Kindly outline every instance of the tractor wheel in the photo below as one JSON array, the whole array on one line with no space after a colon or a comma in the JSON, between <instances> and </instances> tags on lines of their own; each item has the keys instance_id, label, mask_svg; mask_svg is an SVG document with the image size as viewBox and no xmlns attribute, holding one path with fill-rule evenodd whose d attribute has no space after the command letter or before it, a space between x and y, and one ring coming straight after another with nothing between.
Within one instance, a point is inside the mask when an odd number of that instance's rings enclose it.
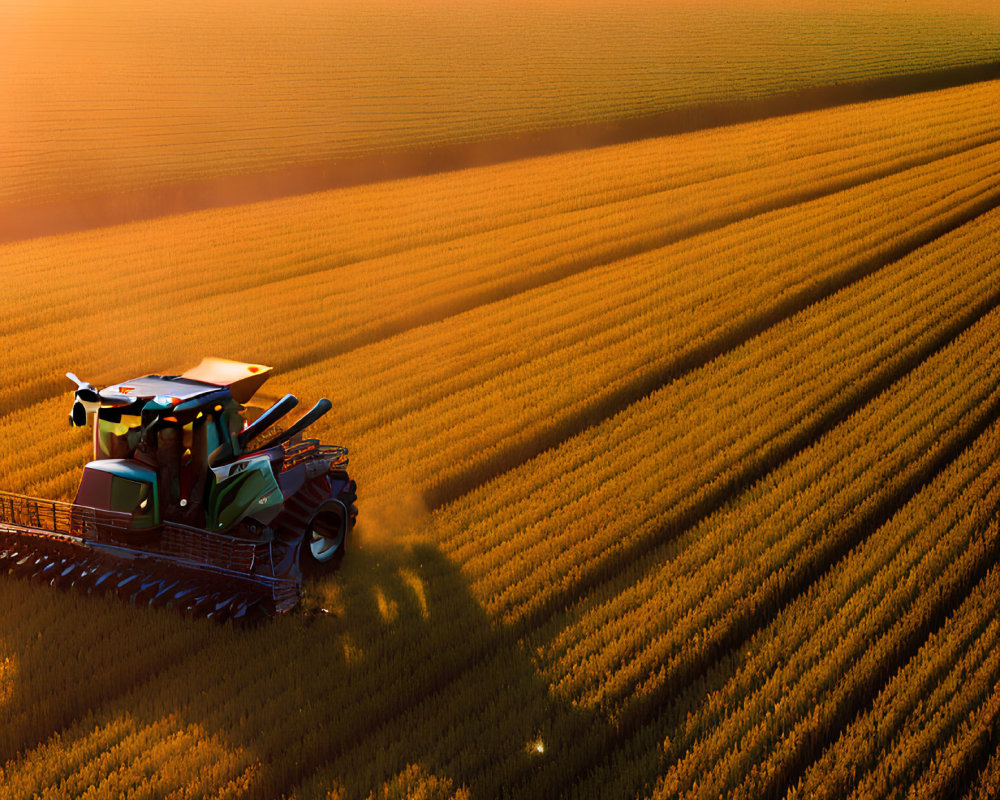
<instances>
[{"instance_id":1,"label":"tractor wheel","mask_svg":"<svg viewBox=\"0 0 1000 800\"><path fill-rule=\"evenodd\" d=\"M318 509L306 531L301 550L301 559L303 572L314 572L319 568L329 568L337 566L343 558L346 547L348 524L345 506L339 501L333 500L324 504Z\"/></svg>"}]
</instances>

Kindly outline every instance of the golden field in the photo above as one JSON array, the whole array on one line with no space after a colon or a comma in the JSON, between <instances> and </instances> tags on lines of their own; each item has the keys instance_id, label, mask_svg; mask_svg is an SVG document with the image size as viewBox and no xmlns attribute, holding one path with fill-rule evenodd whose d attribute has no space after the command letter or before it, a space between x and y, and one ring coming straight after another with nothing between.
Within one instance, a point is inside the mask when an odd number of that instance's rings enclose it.
<instances>
[{"instance_id":1,"label":"golden field","mask_svg":"<svg viewBox=\"0 0 1000 800\"><path fill-rule=\"evenodd\" d=\"M335 410L314 427L321 439L349 446L361 513L342 568L308 583L300 610L255 627L231 627L0 577L0 798L437 798L994 797L1000 780L1000 518L1000 81L994 80L622 144L0 243L0 489L70 500L90 451L90 433L66 426L71 370L101 386L148 372L174 374L208 354L276 365L266 393L331 398ZM1000 16L990 3L887 2L871 13L863 4L765 1L461 4L456 0L379 5L296 1L292 6L181 3L138 10L134 4L2 6L0 64L17 79L1 84L0 204L30 204L302 163L651 113L677 106L996 59ZM58 57L28 56L43 41ZM38 91L62 75L61 94Z\"/></svg>"},{"instance_id":2,"label":"golden field","mask_svg":"<svg viewBox=\"0 0 1000 800\"><path fill-rule=\"evenodd\" d=\"M5 113L0 146L0 208L172 185L198 179L282 168L340 158L487 139L541 129L647 115L690 105L758 97L823 85L993 61L1000 55L1000 27L992 0L881 0L841 0L834 11L818 0L549 0L545 1L373 0L294 0L284 3L183 0L161 3L6 0L0 8L0 103Z\"/></svg>"}]
</instances>

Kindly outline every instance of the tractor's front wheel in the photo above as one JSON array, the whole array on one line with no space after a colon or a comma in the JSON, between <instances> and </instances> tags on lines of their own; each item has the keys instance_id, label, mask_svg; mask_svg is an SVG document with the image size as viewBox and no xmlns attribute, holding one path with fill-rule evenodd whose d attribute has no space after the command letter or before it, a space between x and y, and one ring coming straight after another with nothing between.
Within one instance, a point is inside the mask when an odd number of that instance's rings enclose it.
<instances>
[{"instance_id":1,"label":"tractor's front wheel","mask_svg":"<svg viewBox=\"0 0 1000 800\"><path fill-rule=\"evenodd\" d=\"M338 565L343 558L347 543L348 515L346 507L338 500L330 500L318 509L306 531L301 553L303 571L310 572L320 567L329 568Z\"/></svg>"}]
</instances>

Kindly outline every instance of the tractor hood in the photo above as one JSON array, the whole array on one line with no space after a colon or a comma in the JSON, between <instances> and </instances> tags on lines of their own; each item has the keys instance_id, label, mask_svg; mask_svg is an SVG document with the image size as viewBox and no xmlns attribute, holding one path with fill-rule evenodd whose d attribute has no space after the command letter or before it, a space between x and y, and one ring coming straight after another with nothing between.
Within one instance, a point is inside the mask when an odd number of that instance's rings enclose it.
<instances>
[{"instance_id":1,"label":"tractor hood","mask_svg":"<svg viewBox=\"0 0 1000 800\"><path fill-rule=\"evenodd\" d=\"M130 528L134 529L151 528L159 523L159 508L156 471L148 467L128 459L107 459L87 463L75 501L75 505L107 510L130 513L132 517Z\"/></svg>"}]
</instances>

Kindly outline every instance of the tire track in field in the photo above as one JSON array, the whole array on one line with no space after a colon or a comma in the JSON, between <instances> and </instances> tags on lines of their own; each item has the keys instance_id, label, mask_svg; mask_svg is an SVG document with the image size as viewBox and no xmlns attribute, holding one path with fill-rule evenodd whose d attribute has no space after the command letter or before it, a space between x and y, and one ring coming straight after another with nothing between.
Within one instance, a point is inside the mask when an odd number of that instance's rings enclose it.
<instances>
[{"instance_id":1,"label":"tire track in field","mask_svg":"<svg viewBox=\"0 0 1000 800\"><path fill-rule=\"evenodd\" d=\"M434 692L441 692L503 647L515 647L518 640L544 624L549 615L614 578L624 566L641 557L652 548L694 526L755 482L794 457L842 421L860 409L927 359L946 347L990 312L1000 306L999 290L983 298L926 346L869 383L851 401L834 408L757 470L749 470L706 499L688 514L676 519L650 544L631 548L597 573L583 579L516 625L500 631L495 643L449 674L441 675ZM672 684L670 694L652 698L648 713L634 716L612 736L602 739L593 747L592 758L580 759L586 763L595 764L604 752L611 752L624 745L656 711L667 705L671 695L681 692L728 652L750 638L769 623L775 614L806 590L859 542L871 535L919 490L922 485L953 461L974 439L1000 416L999 399L967 435L953 441L928 468L918 474L899 491L869 513L859 525L849 547L833 554L826 564L818 565L797 584L788 586L777 602L762 613L758 624L751 627L745 635L735 635L726 640L681 682ZM966 219L948 225L925 242L910 249L915 250L943 234L1000 205L1000 198L991 194L992 204ZM817 299L822 299L905 255L907 250L860 274ZM524 784L524 796L545 796L555 787L546 785L530 795L531 786ZM370 726L372 730L387 724L407 711L408 707ZM322 767L321 763L309 765L309 774L300 778L301 784ZM326 754L325 763L339 757L340 751ZM583 774L584 766L569 778L574 780ZM416 698L411 705L415 705L423 698Z\"/></svg>"},{"instance_id":2,"label":"tire track in field","mask_svg":"<svg viewBox=\"0 0 1000 800\"><path fill-rule=\"evenodd\" d=\"M28 206L21 204L0 204L0 243L64 233L206 209L238 205L332 189L491 165L520 159L588 149L851 104L931 91L1000 78L1000 62L985 63L808 88L750 100L736 100L682 107L652 115L521 133L513 136L421 149L414 149L301 164L267 172L225 176L117 194L101 194L72 200Z\"/></svg>"}]
</instances>

